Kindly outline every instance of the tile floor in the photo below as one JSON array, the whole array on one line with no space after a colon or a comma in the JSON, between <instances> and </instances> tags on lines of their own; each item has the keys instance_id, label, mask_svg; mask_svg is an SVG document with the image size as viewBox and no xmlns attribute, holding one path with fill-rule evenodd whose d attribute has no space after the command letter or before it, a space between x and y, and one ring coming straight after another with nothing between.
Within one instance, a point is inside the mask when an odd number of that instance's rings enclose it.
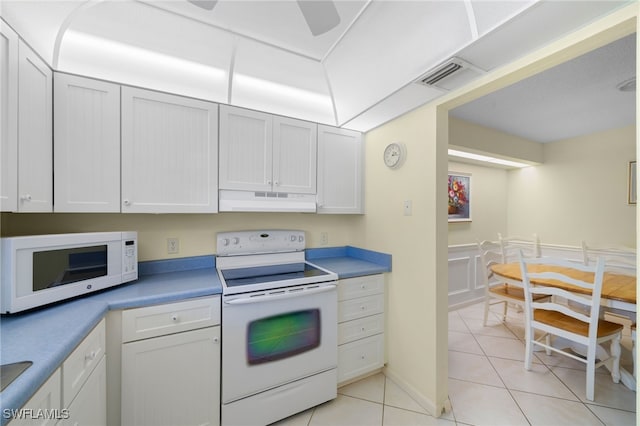
<instances>
[{"instance_id":1,"label":"tile floor","mask_svg":"<svg viewBox=\"0 0 640 426\"><path fill-rule=\"evenodd\" d=\"M543 353L537 353L533 371L523 369L524 343L523 315L510 309L507 321L503 324L493 312L486 328L482 326L483 305L478 304L449 313L449 392L452 410L437 419L431 416L397 385L381 373L339 389L336 399L277 423L278 426L316 425L345 426L362 426L481 425L542 425L546 426L575 425L608 425L615 426L636 425L636 394L622 385L613 383L608 372L602 368L597 371L594 403L584 399L585 380L583 364L560 355L547 356ZM623 350L623 364L630 368L630 353ZM627 347L630 343L626 337L623 342Z\"/></svg>"}]
</instances>

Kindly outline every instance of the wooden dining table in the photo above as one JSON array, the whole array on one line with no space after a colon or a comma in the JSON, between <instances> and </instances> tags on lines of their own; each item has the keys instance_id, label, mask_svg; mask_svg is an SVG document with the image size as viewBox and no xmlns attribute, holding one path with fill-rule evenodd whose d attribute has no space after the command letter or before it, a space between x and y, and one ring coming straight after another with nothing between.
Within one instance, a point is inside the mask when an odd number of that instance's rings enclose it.
<instances>
[{"instance_id":1,"label":"wooden dining table","mask_svg":"<svg viewBox=\"0 0 640 426\"><path fill-rule=\"evenodd\" d=\"M601 307L613 308L630 312L629 316L635 322L637 288L636 283L636 276L604 272L601 300ZM495 264L489 267L498 281L521 287L523 286L520 262L515 263ZM582 281L593 282L593 273L585 272L570 268L552 265L536 264L531 264L527 266L529 273L552 272L557 272ZM580 294L590 295L589 290L552 279L532 278L530 284L541 285L560 288ZM623 384L632 390L636 391L636 378L630 373L620 366L620 377Z\"/></svg>"},{"instance_id":2,"label":"wooden dining table","mask_svg":"<svg viewBox=\"0 0 640 426\"><path fill-rule=\"evenodd\" d=\"M601 306L611 308L619 309L630 312L636 312L636 302L637 292L635 276L605 272L603 279L601 298ZM515 263L495 264L490 267L497 280L523 287L520 263ZM550 265L537 264L528 266L528 271L532 273L547 272L557 272L582 281L593 282L593 273L585 272L570 268ZM589 291L580 287L570 285L556 280L536 278L531 280L531 284L536 284L561 288L576 293L590 295Z\"/></svg>"}]
</instances>

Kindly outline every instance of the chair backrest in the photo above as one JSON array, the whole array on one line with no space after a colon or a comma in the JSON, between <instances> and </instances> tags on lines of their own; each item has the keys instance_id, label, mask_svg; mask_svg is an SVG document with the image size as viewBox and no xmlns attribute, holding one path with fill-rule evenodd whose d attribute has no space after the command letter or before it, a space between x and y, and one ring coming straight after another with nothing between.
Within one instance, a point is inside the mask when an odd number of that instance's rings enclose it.
<instances>
[{"instance_id":1,"label":"chair backrest","mask_svg":"<svg viewBox=\"0 0 640 426\"><path fill-rule=\"evenodd\" d=\"M618 246L606 246L598 247L590 246L584 241L582 241L583 260L585 265L589 265L595 263L598 258L603 258L605 262L605 272L611 272L626 275L637 276L636 250L631 248Z\"/></svg>"},{"instance_id":2,"label":"chair backrest","mask_svg":"<svg viewBox=\"0 0 640 426\"><path fill-rule=\"evenodd\" d=\"M604 271L604 259L600 258L588 265L559 258L548 257L530 258L520 256L521 270L525 292L525 314L528 323L533 317L533 311L539 309L560 312L590 325L588 339L595 339L597 335L597 328ZM546 284L547 280L554 280L554 284L567 284L582 289L586 294L570 291ZM532 296L536 294L557 296L534 302ZM562 299L566 300L568 304L557 302ZM561 336L563 328L558 326ZM585 309L575 309L576 305Z\"/></svg>"},{"instance_id":3,"label":"chair backrest","mask_svg":"<svg viewBox=\"0 0 640 426\"><path fill-rule=\"evenodd\" d=\"M492 241L485 240L481 242L477 242L477 244L481 260L483 281L485 288L485 292L488 292L493 274L490 268L491 265L496 264L503 263L503 257L500 244Z\"/></svg>"},{"instance_id":4,"label":"chair backrest","mask_svg":"<svg viewBox=\"0 0 640 426\"><path fill-rule=\"evenodd\" d=\"M506 237L499 233L498 234L498 238L501 248L503 256L503 263L517 262L519 254L521 251L524 257L536 258L541 256L541 251L539 239L537 234L533 234L531 238L516 236L510 236Z\"/></svg>"}]
</instances>

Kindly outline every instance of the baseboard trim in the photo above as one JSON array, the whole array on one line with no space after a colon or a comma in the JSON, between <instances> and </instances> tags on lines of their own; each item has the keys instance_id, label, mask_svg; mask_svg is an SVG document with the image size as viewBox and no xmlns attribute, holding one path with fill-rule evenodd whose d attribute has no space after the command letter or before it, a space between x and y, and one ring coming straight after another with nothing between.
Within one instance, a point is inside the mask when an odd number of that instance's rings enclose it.
<instances>
[{"instance_id":1,"label":"baseboard trim","mask_svg":"<svg viewBox=\"0 0 640 426\"><path fill-rule=\"evenodd\" d=\"M437 418L441 416L443 412L451 412L451 406L448 396L446 400L438 404L426 397L387 366L385 366L383 372L385 375L404 391L432 416Z\"/></svg>"}]
</instances>

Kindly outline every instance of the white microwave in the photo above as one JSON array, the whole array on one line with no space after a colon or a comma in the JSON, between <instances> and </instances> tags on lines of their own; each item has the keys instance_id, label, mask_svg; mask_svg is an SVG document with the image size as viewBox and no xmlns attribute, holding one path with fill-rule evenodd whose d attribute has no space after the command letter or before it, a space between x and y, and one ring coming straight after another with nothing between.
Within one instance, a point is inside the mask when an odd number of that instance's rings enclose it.
<instances>
[{"instance_id":1,"label":"white microwave","mask_svg":"<svg viewBox=\"0 0 640 426\"><path fill-rule=\"evenodd\" d=\"M2 238L0 248L1 266L0 313L14 313L118 285L138 279L137 244L137 232L101 232L10 237Z\"/></svg>"}]
</instances>

